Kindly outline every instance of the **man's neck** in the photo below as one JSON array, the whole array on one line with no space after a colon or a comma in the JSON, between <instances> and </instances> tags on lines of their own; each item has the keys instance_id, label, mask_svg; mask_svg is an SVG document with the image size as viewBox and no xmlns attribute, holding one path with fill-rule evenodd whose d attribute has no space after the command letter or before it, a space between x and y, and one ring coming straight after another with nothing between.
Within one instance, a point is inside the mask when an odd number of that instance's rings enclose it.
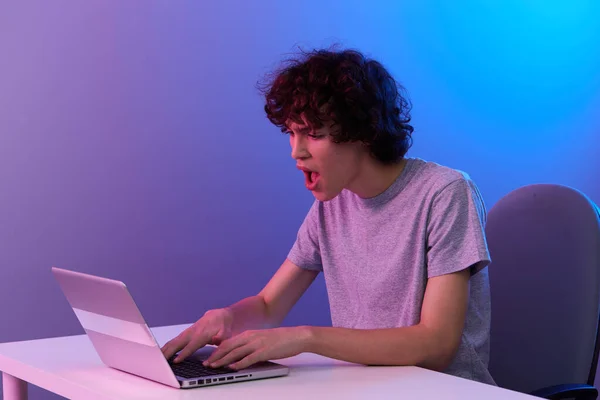
<instances>
[{"instance_id":1,"label":"man's neck","mask_svg":"<svg viewBox=\"0 0 600 400\"><path fill-rule=\"evenodd\" d=\"M405 168L407 161L404 157L398 163L390 165L383 165L374 161L366 163L361 172L347 189L353 192L361 198L366 199L375 197L386 191L396 180Z\"/></svg>"}]
</instances>

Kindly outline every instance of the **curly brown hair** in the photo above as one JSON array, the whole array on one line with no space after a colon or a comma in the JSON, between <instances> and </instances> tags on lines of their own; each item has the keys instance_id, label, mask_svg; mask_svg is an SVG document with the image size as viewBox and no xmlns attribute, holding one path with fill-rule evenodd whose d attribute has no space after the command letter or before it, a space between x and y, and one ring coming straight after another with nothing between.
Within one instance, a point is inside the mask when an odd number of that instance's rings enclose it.
<instances>
[{"instance_id":1,"label":"curly brown hair","mask_svg":"<svg viewBox=\"0 0 600 400\"><path fill-rule=\"evenodd\" d=\"M350 49L341 51L323 50L301 52L301 57L287 59L278 70L268 75L270 79L259 87L265 98L266 102L264 109L269 120L285 133L289 133L287 122L292 121L301 124L305 124L300 116L304 116L312 129L320 129L326 120L340 127L332 135L332 141L336 143L361 141L367 145L372 156L384 164L392 164L401 160L411 146L413 127L409 124L411 104L408 98L400 94L406 91L378 61L365 57L360 51Z\"/></svg>"}]
</instances>

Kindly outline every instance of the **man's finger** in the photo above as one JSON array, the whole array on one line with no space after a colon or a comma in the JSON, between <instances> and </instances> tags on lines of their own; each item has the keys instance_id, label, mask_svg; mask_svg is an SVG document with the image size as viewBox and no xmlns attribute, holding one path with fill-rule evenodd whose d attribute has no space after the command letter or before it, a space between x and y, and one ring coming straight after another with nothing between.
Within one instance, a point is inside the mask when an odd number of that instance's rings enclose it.
<instances>
[{"instance_id":1,"label":"man's finger","mask_svg":"<svg viewBox=\"0 0 600 400\"><path fill-rule=\"evenodd\" d=\"M217 345L219 345L230 336L229 334L229 330L225 329L222 329L218 331L218 332L211 340L212 344L219 346Z\"/></svg>"},{"instance_id":2,"label":"man's finger","mask_svg":"<svg viewBox=\"0 0 600 400\"><path fill-rule=\"evenodd\" d=\"M249 354L241 360L228 366L232 369L239 370L249 367L258 362L267 360L264 357L264 351L258 350Z\"/></svg>"},{"instance_id":3,"label":"man's finger","mask_svg":"<svg viewBox=\"0 0 600 400\"><path fill-rule=\"evenodd\" d=\"M187 345L188 341L186 337L178 337L173 339L164 345L161 350L166 359L170 359L176 352Z\"/></svg>"},{"instance_id":4,"label":"man's finger","mask_svg":"<svg viewBox=\"0 0 600 400\"><path fill-rule=\"evenodd\" d=\"M171 340L161 347L161 350L165 356L170 352L172 347L174 346L175 340Z\"/></svg>"},{"instance_id":5,"label":"man's finger","mask_svg":"<svg viewBox=\"0 0 600 400\"><path fill-rule=\"evenodd\" d=\"M213 363L217 361L230 352L236 348L244 346L247 342L246 338L241 335L233 338L228 339L222 342L217 348L203 364L206 366Z\"/></svg>"},{"instance_id":6,"label":"man's finger","mask_svg":"<svg viewBox=\"0 0 600 400\"><path fill-rule=\"evenodd\" d=\"M175 363L182 361L193 353L200 348L206 345L209 340L203 336L189 341L183 349L182 349L174 360Z\"/></svg>"},{"instance_id":7,"label":"man's finger","mask_svg":"<svg viewBox=\"0 0 600 400\"><path fill-rule=\"evenodd\" d=\"M165 358L169 359L178 351L185 346L189 342L190 332L190 328L187 328L174 338L167 342L161 349Z\"/></svg>"},{"instance_id":8,"label":"man's finger","mask_svg":"<svg viewBox=\"0 0 600 400\"><path fill-rule=\"evenodd\" d=\"M161 349L161 350L166 359L170 358L171 355L175 353L175 352L173 349L174 344L171 342L167 342Z\"/></svg>"},{"instance_id":9,"label":"man's finger","mask_svg":"<svg viewBox=\"0 0 600 400\"><path fill-rule=\"evenodd\" d=\"M225 355L220 359L210 364L210 367L214 368L218 368L238 361L242 359L250 354L255 351L254 347L250 344L245 345L234 349Z\"/></svg>"}]
</instances>

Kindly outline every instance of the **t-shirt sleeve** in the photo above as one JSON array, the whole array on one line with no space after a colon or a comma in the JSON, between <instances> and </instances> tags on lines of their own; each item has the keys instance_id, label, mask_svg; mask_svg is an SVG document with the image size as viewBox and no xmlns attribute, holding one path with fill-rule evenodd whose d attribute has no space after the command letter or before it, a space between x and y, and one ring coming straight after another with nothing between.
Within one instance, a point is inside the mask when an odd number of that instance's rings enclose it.
<instances>
[{"instance_id":1,"label":"t-shirt sleeve","mask_svg":"<svg viewBox=\"0 0 600 400\"><path fill-rule=\"evenodd\" d=\"M320 202L315 200L299 229L296 240L289 253L287 258L296 265L304 269L318 271L322 271L322 263L319 244L319 227L321 222L320 213Z\"/></svg>"},{"instance_id":2,"label":"t-shirt sleeve","mask_svg":"<svg viewBox=\"0 0 600 400\"><path fill-rule=\"evenodd\" d=\"M432 202L427 232L427 269L428 277L432 277L459 271L471 267L471 276L490 264L490 257L485 236L486 209L482 198L476 185L466 176L450 183L435 196Z\"/></svg>"}]
</instances>

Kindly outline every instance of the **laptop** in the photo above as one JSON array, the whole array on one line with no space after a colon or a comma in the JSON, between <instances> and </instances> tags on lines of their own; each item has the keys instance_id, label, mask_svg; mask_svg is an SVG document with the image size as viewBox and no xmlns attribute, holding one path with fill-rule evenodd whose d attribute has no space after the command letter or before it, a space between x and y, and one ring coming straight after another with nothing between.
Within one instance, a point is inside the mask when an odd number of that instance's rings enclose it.
<instances>
[{"instance_id":1,"label":"laptop","mask_svg":"<svg viewBox=\"0 0 600 400\"><path fill-rule=\"evenodd\" d=\"M202 348L178 364L166 359L126 286L123 282L69 270L53 267L52 271L69 303L103 363L109 367L177 388L194 388L289 375L289 367L268 361L255 364L247 369L237 370L226 368L209 368L201 365L217 347L208 345Z\"/></svg>"}]
</instances>

